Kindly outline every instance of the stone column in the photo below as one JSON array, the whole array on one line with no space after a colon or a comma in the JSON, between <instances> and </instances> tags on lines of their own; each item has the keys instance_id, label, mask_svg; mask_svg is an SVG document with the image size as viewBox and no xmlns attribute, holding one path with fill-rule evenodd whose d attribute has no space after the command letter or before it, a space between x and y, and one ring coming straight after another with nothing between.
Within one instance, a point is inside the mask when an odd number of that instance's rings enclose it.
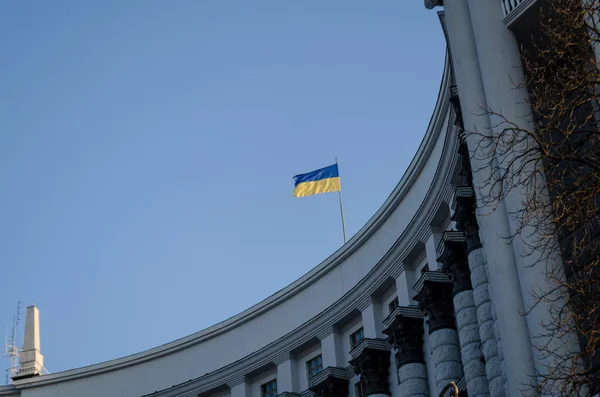
<instances>
[{"instance_id":1,"label":"stone column","mask_svg":"<svg viewBox=\"0 0 600 397\"><path fill-rule=\"evenodd\" d=\"M468 394L472 397L486 397L490 396L489 388L485 365L481 349L481 343L477 313L471 282L471 276L468 263L466 238L464 232L445 232L442 243L444 248L439 260L443 265L443 269L451 278L453 290L453 301L456 314L456 321L461 349L461 354Z\"/></svg>"},{"instance_id":2,"label":"stone column","mask_svg":"<svg viewBox=\"0 0 600 397\"><path fill-rule=\"evenodd\" d=\"M496 328L495 317L490 295L487 268L478 232L478 226L475 214L475 199L473 189L469 186L462 186L457 188L455 194L453 219L456 223L456 228L466 234L466 246L475 306L479 328L479 335L481 341L490 393L492 397L501 397L505 395L505 377L503 373L503 363L498 344L500 340L496 336ZM468 162L468 152L466 158Z\"/></svg>"},{"instance_id":3,"label":"stone column","mask_svg":"<svg viewBox=\"0 0 600 397\"><path fill-rule=\"evenodd\" d=\"M388 336L387 342L393 346L396 351L395 355L400 379L400 395L403 397L428 397L429 393L427 377L427 371L424 358L423 347L424 325L421 311L417 307L411 306L399 306L384 322L386 328L383 332Z\"/></svg>"},{"instance_id":4,"label":"stone column","mask_svg":"<svg viewBox=\"0 0 600 397\"><path fill-rule=\"evenodd\" d=\"M349 364L353 365L355 373L360 376L360 381L364 397L372 396L377 397L387 397L391 396L389 385L390 352L389 346L385 340L366 338L351 352L352 358Z\"/></svg>"},{"instance_id":5,"label":"stone column","mask_svg":"<svg viewBox=\"0 0 600 397\"><path fill-rule=\"evenodd\" d=\"M493 112L502 114L503 118L491 115L492 134L497 135L509 126L504 122L504 118L514 124L521 130L531 130L535 129L528 101L529 97L526 87L516 86L524 80L519 45L513 33L504 25L502 13L495 0L467 0L487 104ZM559 356L579 351L579 347L575 335L549 337L544 324L553 323L553 314L565 303L557 299L551 302L537 301L531 291L547 292L553 287L548 284L546 275L547 259L541 255L549 255L552 259L553 253L533 251L529 248L538 245L538 241L547 241L547 236L541 236L536 227L526 226L522 229L512 215L523 209L523 198L527 193L525 186L518 185L504 196L505 215L508 219L511 236L519 234L511 243L517 262L518 278L525 309L528 313L525 317L531 337L530 344L541 345L550 350L555 350ZM504 168L511 167L522 170L520 178L531 176L535 167L533 163L526 163L526 159L518 157L519 151L511 150L507 154L496 159ZM537 372L546 373L548 368L555 367L556 363L552 354L541 354L535 349L533 356ZM537 200L545 200L548 196L545 185L540 176L537 195ZM526 382L535 383L535 372L528 371ZM505 358L518 348L511 346L503 351ZM532 140L519 145L522 150L526 144L535 147ZM557 250L556 257L561 254Z\"/></svg>"},{"instance_id":6,"label":"stone column","mask_svg":"<svg viewBox=\"0 0 600 397\"><path fill-rule=\"evenodd\" d=\"M463 376L463 371L460 352L460 346L455 324L454 311L452 300L452 287L447 276L443 273L438 271L430 271L423 274L413 289L419 292L415 298L419 303L419 309L426 313L430 344L433 352L433 360L435 371L436 393L439 394L444 387L451 381L458 382Z\"/></svg>"},{"instance_id":7,"label":"stone column","mask_svg":"<svg viewBox=\"0 0 600 397\"><path fill-rule=\"evenodd\" d=\"M473 170L473 186L478 195L478 219L482 244L488 259L487 263L489 279L492 295L497 307L502 308L502 315L497 317L498 331L502 338L511 341L504 354L506 373L506 395L519 396L522 384L530 381L529 375L533 372L531 343L527 321L523 318L524 306L515 257L515 253L503 238L511 235L504 201L494 207L488 206L481 198L490 190L489 181L498 177L492 174L486 159L489 155L482 137L491 135L491 124L489 116L486 112L488 106L484 89L471 17L467 0L444 0L444 18L461 107L468 148ZM485 2L487 7L501 9L499 1Z\"/></svg>"}]
</instances>

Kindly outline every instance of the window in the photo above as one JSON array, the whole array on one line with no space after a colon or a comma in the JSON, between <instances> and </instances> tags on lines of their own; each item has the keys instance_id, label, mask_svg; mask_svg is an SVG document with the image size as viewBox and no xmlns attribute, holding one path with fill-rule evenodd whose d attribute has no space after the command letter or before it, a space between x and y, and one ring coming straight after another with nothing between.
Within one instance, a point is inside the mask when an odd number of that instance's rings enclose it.
<instances>
[{"instance_id":1,"label":"window","mask_svg":"<svg viewBox=\"0 0 600 397\"><path fill-rule=\"evenodd\" d=\"M358 382L356 382L354 386L355 390L355 396L358 397L363 397L363 391L362 386L360 381Z\"/></svg>"},{"instance_id":2,"label":"window","mask_svg":"<svg viewBox=\"0 0 600 397\"><path fill-rule=\"evenodd\" d=\"M319 355L313 358L307 362L307 371L308 379L309 379L321 372L323 368L322 365L322 357L320 353Z\"/></svg>"},{"instance_id":3,"label":"window","mask_svg":"<svg viewBox=\"0 0 600 397\"><path fill-rule=\"evenodd\" d=\"M389 313L391 313L399 306L399 302L398 297L395 297L389 304Z\"/></svg>"},{"instance_id":4,"label":"window","mask_svg":"<svg viewBox=\"0 0 600 397\"><path fill-rule=\"evenodd\" d=\"M277 392L277 379L274 379L262 385L261 386L261 397L276 397L278 393Z\"/></svg>"},{"instance_id":5,"label":"window","mask_svg":"<svg viewBox=\"0 0 600 397\"><path fill-rule=\"evenodd\" d=\"M428 264L424 264L426 265L421 269L422 270L420 271L422 276L424 273L429 271L429 269Z\"/></svg>"},{"instance_id":6,"label":"window","mask_svg":"<svg viewBox=\"0 0 600 397\"><path fill-rule=\"evenodd\" d=\"M350 343L351 349L354 349L364 338L364 334L362 326L360 329L350 335Z\"/></svg>"}]
</instances>

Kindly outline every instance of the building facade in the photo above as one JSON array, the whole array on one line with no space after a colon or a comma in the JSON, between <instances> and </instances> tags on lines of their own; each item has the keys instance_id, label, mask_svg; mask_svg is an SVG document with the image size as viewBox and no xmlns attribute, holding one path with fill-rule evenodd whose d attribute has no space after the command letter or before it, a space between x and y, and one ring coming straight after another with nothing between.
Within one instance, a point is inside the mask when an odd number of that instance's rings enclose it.
<instances>
[{"instance_id":1,"label":"building facade","mask_svg":"<svg viewBox=\"0 0 600 397\"><path fill-rule=\"evenodd\" d=\"M151 350L99 364L48 375L39 375L42 366L36 308L29 308L22 366L12 385L0 387L0 396L43 397L153 396L158 397L380 397L437 396L450 381L457 382L462 396L479 397L520 396L525 385L536 381L531 375L548 363L534 353L532 335L544 333L539 324L548 319L543 305L524 317L522 313L533 304L529 290L543 281L543 271L523 254L524 247L499 238L514 233L516 226L509 215L522 204L518 192L512 193L492 211L476 195L490 177L477 161L475 137L461 134L463 130L494 133L495 123L483 109L494 108L529 127L526 89L515 89L514 81L522 81L518 36L536 8L536 0L443 0L425 0L425 6L439 14L448 49L437 102L423 140L411 164L386 202L348 243L301 278L264 301L217 325ZM577 349L577 344L566 344L567 349Z\"/></svg>"}]
</instances>

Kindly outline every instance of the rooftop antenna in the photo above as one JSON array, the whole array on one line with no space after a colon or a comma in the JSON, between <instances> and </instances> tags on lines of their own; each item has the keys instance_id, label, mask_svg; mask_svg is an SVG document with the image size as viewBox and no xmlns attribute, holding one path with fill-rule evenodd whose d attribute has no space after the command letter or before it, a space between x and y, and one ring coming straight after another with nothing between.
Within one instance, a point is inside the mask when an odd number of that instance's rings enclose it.
<instances>
[{"instance_id":1,"label":"rooftop antenna","mask_svg":"<svg viewBox=\"0 0 600 397\"><path fill-rule=\"evenodd\" d=\"M16 315L13 316L13 323L10 340L9 340L7 331L5 336L4 351L4 356L10 358L10 368L6 372L6 384L12 383L12 377L17 374L18 366L18 362L21 349L18 346L17 339L19 322L20 320L20 310L21 302L18 300Z\"/></svg>"}]
</instances>

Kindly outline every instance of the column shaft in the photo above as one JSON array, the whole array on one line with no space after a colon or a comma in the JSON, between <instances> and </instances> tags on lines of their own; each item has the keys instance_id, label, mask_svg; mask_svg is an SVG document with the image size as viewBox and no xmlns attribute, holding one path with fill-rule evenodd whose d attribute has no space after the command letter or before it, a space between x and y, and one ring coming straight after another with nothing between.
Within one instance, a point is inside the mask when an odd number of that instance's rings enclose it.
<instances>
[{"instance_id":1,"label":"column shaft","mask_svg":"<svg viewBox=\"0 0 600 397\"><path fill-rule=\"evenodd\" d=\"M486 207L480 198L478 204L480 214L486 214L478 217L481 238L485 251L490 253L488 263L492 293L498 307L503 309L502 315L498 317L498 328L503 339L510 340L511 344L504 357L506 367L508 395L519 395L522 382L529 382L529 375L535 371L531 363L532 352L527 323L521 315L524 308L513 249L500 237L511 235L503 202L494 209ZM491 128L489 116L485 112L487 105L480 71L469 9L466 0L445 0L444 5L448 36L461 104L464 123L466 132L477 132L484 135L490 134ZM480 142L482 138L477 134L467 134L466 138L470 153L473 171L473 181L476 191L485 190L492 175L484 162L478 161L482 156ZM500 9L499 4L493 4L496 8Z\"/></svg>"},{"instance_id":2,"label":"column shaft","mask_svg":"<svg viewBox=\"0 0 600 397\"><path fill-rule=\"evenodd\" d=\"M454 304L456 312L456 320L460 343L462 360L469 397L485 397L490 395L485 365L482 359L482 353L480 349L481 343L479 332L479 326L477 316L477 312L473 295L473 290L466 290L454 296Z\"/></svg>"},{"instance_id":3,"label":"column shaft","mask_svg":"<svg viewBox=\"0 0 600 397\"><path fill-rule=\"evenodd\" d=\"M451 380L456 382L463 377L463 372L460 353L460 344L456 330L448 328L444 328L435 331L430 334L430 342L433 353L433 359L435 370L436 392L439 393Z\"/></svg>"},{"instance_id":4,"label":"column shaft","mask_svg":"<svg viewBox=\"0 0 600 397\"><path fill-rule=\"evenodd\" d=\"M494 316L490 297L487 273L483 251L480 247L468 253L469 265L471 272L471 279L473 287L473 295L479 328L479 332L483 353L486 363L486 372L491 396L498 397L505 395L504 380L502 369L502 362L498 350L495 328Z\"/></svg>"},{"instance_id":5,"label":"column shaft","mask_svg":"<svg viewBox=\"0 0 600 397\"><path fill-rule=\"evenodd\" d=\"M429 395L427 376L427 370L424 363L409 363L401 366L399 370L401 397L428 397Z\"/></svg>"},{"instance_id":6,"label":"column shaft","mask_svg":"<svg viewBox=\"0 0 600 397\"><path fill-rule=\"evenodd\" d=\"M495 0L468 0L475 40L487 105L493 112L502 114L503 118L494 115L490 116L493 134L497 136L507 127L504 118L518 126L520 130L531 131L535 130L528 101L529 97L525 87L517 87L524 79L518 43L514 35L503 23L503 16ZM551 324L554 320L552 315L565 303L556 298L552 302L540 301L531 292L544 293L552 289L545 274L548 268L548 258L558 257L561 253L542 252L538 250L532 251L530 247L541 246L541 241L547 241L547 236L542 236L535 226L522 225L511 215L523 210L523 201L530 194L523 185L517 185L504 196L505 210L511 235L520 235L513 240L512 246L517 262L518 278L525 310L529 313L525 316L532 339L529 344L533 343L555 351L559 356L579 349L577 339L572 335L550 338L544 324ZM497 159L503 168L510 167L520 171L519 179L527 178L534 172L535 164L518 157L522 150L534 142L526 141ZM540 354L534 349L533 357L537 371L545 373L547 368L555 367L554 357L546 353ZM548 196L543 180L540 176L535 200L545 200ZM505 360L516 350L512 345L510 349L504 349ZM534 373L531 369L528 373L531 383L535 382Z\"/></svg>"},{"instance_id":7,"label":"column shaft","mask_svg":"<svg viewBox=\"0 0 600 397\"><path fill-rule=\"evenodd\" d=\"M294 392L298 391L295 376L296 367L294 359L288 359L282 363L277 366L277 383L278 393L289 392Z\"/></svg>"}]
</instances>

